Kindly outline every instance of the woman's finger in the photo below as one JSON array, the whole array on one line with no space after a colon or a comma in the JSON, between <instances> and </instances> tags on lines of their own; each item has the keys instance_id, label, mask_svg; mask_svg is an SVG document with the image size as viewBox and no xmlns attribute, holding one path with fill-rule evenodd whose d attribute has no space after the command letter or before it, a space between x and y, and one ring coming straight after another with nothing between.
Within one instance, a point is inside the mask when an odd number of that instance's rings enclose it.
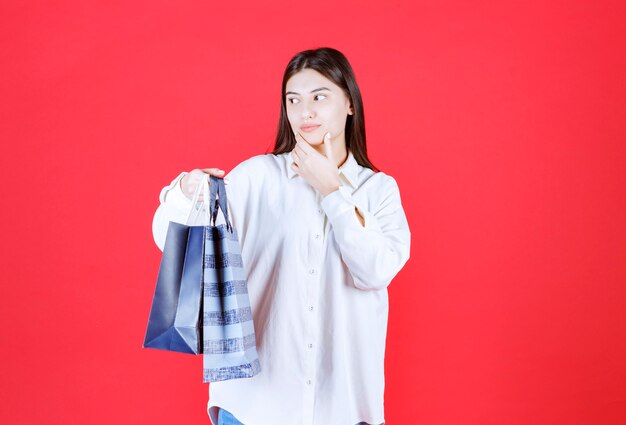
<instances>
[{"instance_id":1,"label":"woman's finger","mask_svg":"<svg viewBox=\"0 0 626 425\"><path fill-rule=\"evenodd\" d=\"M302 158L306 157L307 154L303 149L301 145L302 144L297 144L294 149L300 158Z\"/></svg>"},{"instance_id":2,"label":"woman's finger","mask_svg":"<svg viewBox=\"0 0 626 425\"><path fill-rule=\"evenodd\" d=\"M304 153L304 154L308 155L309 154L314 154L317 152L313 147L300 133L296 133L297 135L296 137L297 145L299 145Z\"/></svg>"},{"instance_id":3,"label":"woman's finger","mask_svg":"<svg viewBox=\"0 0 626 425\"><path fill-rule=\"evenodd\" d=\"M200 169L207 174L216 176L217 177L222 177L226 185L229 184L229 180L227 178L223 178L225 171L215 167L213 168L208 168Z\"/></svg>"},{"instance_id":4,"label":"woman's finger","mask_svg":"<svg viewBox=\"0 0 626 425\"><path fill-rule=\"evenodd\" d=\"M220 176L224 174L224 170L222 170L218 168L205 168L200 170L208 174L211 174L216 176Z\"/></svg>"},{"instance_id":5,"label":"woman's finger","mask_svg":"<svg viewBox=\"0 0 626 425\"><path fill-rule=\"evenodd\" d=\"M302 135L298 132L295 133L296 142L296 146L301 146L307 144L308 146L308 144ZM302 149L304 149L303 147Z\"/></svg>"}]
</instances>

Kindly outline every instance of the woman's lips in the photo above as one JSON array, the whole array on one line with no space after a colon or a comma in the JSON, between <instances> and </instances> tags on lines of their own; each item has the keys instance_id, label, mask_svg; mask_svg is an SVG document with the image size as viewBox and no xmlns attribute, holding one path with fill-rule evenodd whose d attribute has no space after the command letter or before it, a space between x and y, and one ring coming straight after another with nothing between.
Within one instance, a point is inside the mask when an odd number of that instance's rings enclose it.
<instances>
[{"instance_id":1,"label":"woman's lips","mask_svg":"<svg viewBox=\"0 0 626 425\"><path fill-rule=\"evenodd\" d=\"M313 131L319 127L321 126L319 125L313 125L311 126L306 126L300 127L301 130L308 133Z\"/></svg>"}]
</instances>

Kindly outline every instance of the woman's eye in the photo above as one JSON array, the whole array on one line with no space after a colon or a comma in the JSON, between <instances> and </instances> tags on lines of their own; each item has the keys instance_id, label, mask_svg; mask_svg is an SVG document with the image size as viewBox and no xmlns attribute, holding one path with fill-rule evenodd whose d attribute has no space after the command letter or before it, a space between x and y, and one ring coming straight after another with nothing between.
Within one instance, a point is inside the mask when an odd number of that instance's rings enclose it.
<instances>
[{"instance_id":1,"label":"woman's eye","mask_svg":"<svg viewBox=\"0 0 626 425\"><path fill-rule=\"evenodd\" d=\"M293 104L297 103L300 101L296 98L287 98L287 102ZM326 95L321 94L319 95L315 95L314 98L317 98L321 96L324 98L326 98Z\"/></svg>"}]
</instances>

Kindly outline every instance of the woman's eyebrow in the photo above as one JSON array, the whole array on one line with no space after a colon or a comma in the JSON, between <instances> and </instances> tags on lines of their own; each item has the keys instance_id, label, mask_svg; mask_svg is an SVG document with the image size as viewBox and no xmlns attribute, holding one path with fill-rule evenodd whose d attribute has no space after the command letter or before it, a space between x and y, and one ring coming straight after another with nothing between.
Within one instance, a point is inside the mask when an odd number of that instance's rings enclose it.
<instances>
[{"instance_id":1,"label":"woman's eyebrow","mask_svg":"<svg viewBox=\"0 0 626 425\"><path fill-rule=\"evenodd\" d=\"M317 92L322 90L326 90L330 91L330 89L326 87L323 87L315 89L310 92L311 93ZM299 95L299 93L289 91L284 94L288 95L286 94L292 94Z\"/></svg>"}]
</instances>

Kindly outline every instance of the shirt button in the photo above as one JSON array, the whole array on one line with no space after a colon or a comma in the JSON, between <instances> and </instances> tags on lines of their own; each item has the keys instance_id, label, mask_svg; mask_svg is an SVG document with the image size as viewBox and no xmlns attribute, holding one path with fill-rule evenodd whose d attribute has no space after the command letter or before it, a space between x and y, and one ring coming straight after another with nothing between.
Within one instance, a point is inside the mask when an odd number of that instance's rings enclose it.
<instances>
[{"instance_id":1,"label":"shirt button","mask_svg":"<svg viewBox=\"0 0 626 425\"><path fill-rule=\"evenodd\" d=\"M318 213L322 214L323 212L323 210L322 209L318 209Z\"/></svg>"},{"instance_id":2,"label":"shirt button","mask_svg":"<svg viewBox=\"0 0 626 425\"><path fill-rule=\"evenodd\" d=\"M311 382L311 380L307 380L307 384L310 385L311 385L312 380Z\"/></svg>"},{"instance_id":3,"label":"shirt button","mask_svg":"<svg viewBox=\"0 0 626 425\"><path fill-rule=\"evenodd\" d=\"M319 239L320 235L318 234L317 233L314 237L316 238L314 239Z\"/></svg>"},{"instance_id":4,"label":"shirt button","mask_svg":"<svg viewBox=\"0 0 626 425\"><path fill-rule=\"evenodd\" d=\"M312 304L310 307L309 305L309 311L313 311L314 307Z\"/></svg>"},{"instance_id":5,"label":"shirt button","mask_svg":"<svg viewBox=\"0 0 626 425\"><path fill-rule=\"evenodd\" d=\"M313 344L309 343L308 346L310 348L314 347L313 346Z\"/></svg>"},{"instance_id":6,"label":"shirt button","mask_svg":"<svg viewBox=\"0 0 626 425\"><path fill-rule=\"evenodd\" d=\"M314 274L315 273L315 269L310 269L309 272L310 274Z\"/></svg>"}]
</instances>

